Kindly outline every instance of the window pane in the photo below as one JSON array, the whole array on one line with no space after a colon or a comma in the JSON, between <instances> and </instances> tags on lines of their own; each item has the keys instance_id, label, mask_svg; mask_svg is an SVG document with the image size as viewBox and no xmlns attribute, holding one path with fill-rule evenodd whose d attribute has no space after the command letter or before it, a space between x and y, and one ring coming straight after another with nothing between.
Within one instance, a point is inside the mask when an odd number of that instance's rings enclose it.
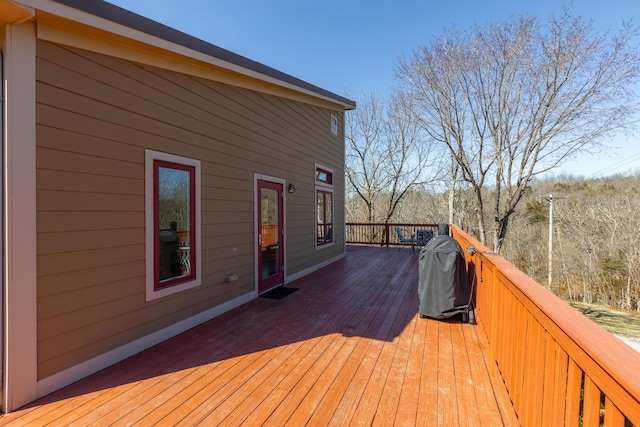
<instances>
[{"instance_id":1,"label":"window pane","mask_svg":"<svg viewBox=\"0 0 640 427\"><path fill-rule=\"evenodd\" d=\"M316 180L320 182L328 184L332 184L332 173L323 169L317 168L316 171Z\"/></svg>"},{"instance_id":2,"label":"window pane","mask_svg":"<svg viewBox=\"0 0 640 427\"><path fill-rule=\"evenodd\" d=\"M333 240L332 231L332 193L328 191L317 190L317 243L320 244L328 243Z\"/></svg>"},{"instance_id":3,"label":"window pane","mask_svg":"<svg viewBox=\"0 0 640 427\"><path fill-rule=\"evenodd\" d=\"M324 242L324 196L323 192L319 191L317 193L317 242L320 243Z\"/></svg>"},{"instance_id":4,"label":"window pane","mask_svg":"<svg viewBox=\"0 0 640 427\"><path fill-rule=\"evenodd\" d=\"M165 166L159 166L157 172L157 188L158 194L157 219L159 238L159 246L158 275L160 283L165 283L173 279L191 276L191 256L190 252L191 242L191 206L192 202L191 197L192 177L189 168L176 168Z\"/></svg>"},{"instance_id":5,"label":"window pane","mask_svg":"<svg viewBox=\"0 0 640 427\"><path fill-rule=\"evenodd\" d=\"M261 191L261 240L261 258L262 264L261 272L263 280L280 273L280 268L281 262L279 258L280 253L279 230L279 221L280 217L279 206L279 192L273 189L263 188Z\"/></svg>"}]
</instances>

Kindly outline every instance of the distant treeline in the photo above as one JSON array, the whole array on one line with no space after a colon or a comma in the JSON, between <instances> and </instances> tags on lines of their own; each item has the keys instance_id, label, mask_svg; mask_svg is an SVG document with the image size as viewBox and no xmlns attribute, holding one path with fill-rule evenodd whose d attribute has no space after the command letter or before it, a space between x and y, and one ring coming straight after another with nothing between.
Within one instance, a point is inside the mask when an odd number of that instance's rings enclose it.
<instances>
[{"instance_id":1,"label":"distant treeline","mask_svg":"<svg viewBox=\"0 0 640 427\"><path fill-rule=\"evenodd\" d=\"M569 176L562 176L533 181L529 184L525 198L511 219L510 229L500 254L544 286L548 286L549 244L549 196L553 195L553 235L551 287L559 296L571 300L602 304L629 310L640 310L640 172L632 174L593 179ZM389 222L414 223L434 223L447 222L450 217L449 193L424 190L413 190L404 198ZM453 206L453 221L474 236L478 234L474 198L469 190L463 188L456 191ZM364 221L363 212L356 197L347 197L347 222ZM485 197L495 198L489 189Z\"/></svg>"}]
</instances>

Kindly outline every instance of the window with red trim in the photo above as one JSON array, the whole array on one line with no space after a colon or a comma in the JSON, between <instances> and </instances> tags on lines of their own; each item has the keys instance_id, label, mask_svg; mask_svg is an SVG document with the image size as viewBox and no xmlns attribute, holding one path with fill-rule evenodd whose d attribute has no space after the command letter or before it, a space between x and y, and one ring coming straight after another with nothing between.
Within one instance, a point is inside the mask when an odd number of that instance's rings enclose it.
<instances>
[{"instance_id":1,"label":"window with red trim","mask_svg":"<svg viewBox=\"0 0 640 427\"><path fill-rule=\"evenodd\" d=\"M147 301L164 297L196 287L201 286L201 255L200 232L201 164L199 160L152 150L145 150L145 243L146 297Z\"/></svg>"},{"instance_id":2,"label":"window with red trim","mask_svg":"<svg viewBox=\"0 0 640 427\"><path fill-rule=\"evenodd\" d=\"M319 183L327 185L331 185L333 184L332 177L332 172L326 169L320 168L321 167L316 167L316 181Z\"/></svg>"}]
</instances>

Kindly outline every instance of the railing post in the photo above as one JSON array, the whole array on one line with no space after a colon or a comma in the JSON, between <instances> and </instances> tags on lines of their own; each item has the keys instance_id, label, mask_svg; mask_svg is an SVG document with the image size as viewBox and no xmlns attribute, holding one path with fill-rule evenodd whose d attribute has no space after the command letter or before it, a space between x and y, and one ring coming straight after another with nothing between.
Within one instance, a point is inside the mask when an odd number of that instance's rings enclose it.
<instances>
[{"instance_id":1,"label":"railing post","mask_svg":"<svg viewBox=\"0 0 640 427\"><path fill-rule=\"evenodd\" d=\"M387 222L385 222L385 238L386 246L388 249L389 245L389 223Z\"/></svg>"}]
</instances>

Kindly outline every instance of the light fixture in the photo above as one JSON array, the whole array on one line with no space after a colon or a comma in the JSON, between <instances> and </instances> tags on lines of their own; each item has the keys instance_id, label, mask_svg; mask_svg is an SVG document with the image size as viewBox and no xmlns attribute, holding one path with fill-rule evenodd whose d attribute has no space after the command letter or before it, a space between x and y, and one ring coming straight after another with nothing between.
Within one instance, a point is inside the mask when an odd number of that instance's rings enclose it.
<instances>
[{"instance_id":1,"label":"light fixture","mask_svg":"<svg viewBox=\"0 0 640 427\"><path fill-rule=\"evenodd\" d=\"M288 188L288 192L291 193L295 193L296 191L296 189L293 183L289 183Z\"/></svg>"}]
</instances>

